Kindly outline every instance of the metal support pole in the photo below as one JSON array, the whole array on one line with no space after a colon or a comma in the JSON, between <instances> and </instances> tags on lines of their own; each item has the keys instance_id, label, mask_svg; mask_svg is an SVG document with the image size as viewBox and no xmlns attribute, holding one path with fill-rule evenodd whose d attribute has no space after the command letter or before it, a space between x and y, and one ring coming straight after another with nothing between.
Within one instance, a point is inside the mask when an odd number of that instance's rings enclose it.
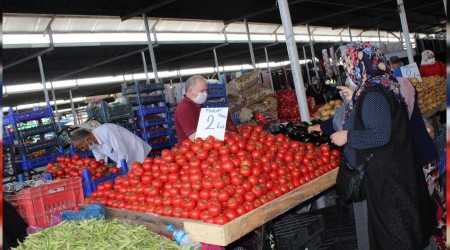
<instances>
[{"instance_id":1,"label":"metal support pole","mask_svg":"<svg viewBox=\"0 0 450 250\"><path fill-rule=\"evenodd\" d=\"M253 48L250 36L249 28L248 24L247 19L244 19L244 24L245 22L246 29L248 40L249 47L251 58L253 69L256 70L255 60Z\"/></svg>"},{"instance_id":2,"label":"metal support pole","mask_svg":"<svg viewBox=\"0 0 450 250\"><path fill-rule=\"evenodd\" d=\"M443 0L444 4L444 8L446 16L447 16L447 0Z\"/></svg>"},{"instance_id":3,"label":"metal support pole","mask_svg":"<svg viewBox=\"0 0 450 250\"><path fill-rule=\"evenodd\" d=\"M153 46L150 34L149 26L148 25L148 21L146 13L143 13L142 15L144 20L144 24L146 32L147 37L147 41L149 49L151 62L152 64L153 72L155 77L155 81L156 83L160 83L160 79L159 79L157 71L157 67L154 53Z\"/></svg>"},{"instance_id":4,"label":"metal support pole","mask_svg":"<svg viewBox=\"0 0 450 250\"><path fill-rule=\"evenodd\" d=\"M47 88L46 83L44 72L43 66L40 54L37 58L38 58L38 62L40 71L41 79L41 83L43 84L45 97L46 102L50 103L49 102L49 97Z\"/></svg>"},{"instance_id":5,"label":"metal support pole","mask_svg":"<svg viewBox=\"0 0 450 250\"><path fill-rule=\"evenodd\" d=\"M408 60L409 64L413 63L414 61L412 50L412 45L410 39L409 31L408 27L407 22L403 0L397 0L398 6L400 13L399 12L402 28L404 37L405 37L406 48L408 57Z\"/></svg>"},{"instance_id":6,"label":"metal support pole","mask_svg":"<svg viewBox=\"0 0 450 250\"><path fill-rule=\"evenodd\" d=\"M310 45L312 60L313 64L316 77L319 78L318 70L315 60L315 55L313 43L311 36L311 34L309 24L306 24Z\"/></svg>"},{"instance_id":7,"label":"metal support pole","mask_svg":"<svg viewBox=\"0 0 450 250\"><path fill-rule=\"evenodd\" d=\"M306 51L304 45L303 47L303 51L304 57L306 68L308 80L308 83L311 83L311 75L310 77L309 67L307 63Z\"/></svg>"},{"instance_id":8,"label":"metal support pole","mask_svg":"<svg viewBox=\"0 0 450 250\"><path fill-rule=\"evenodd\" d=\"M58 129L61 130L60 118L57 105L56 100L56 98L52 82L50 82L51 84L51 88L53 100L55 108L56 118L58 119L55 119L58 126Z\"/></svg>"},{"instance_id":9,"label":"metal support pole","mask_svg":"<svg viewBox=\"0 0 450 250\"><path fill-rule=\"evenodd\" d=\"M145 55L144 51L141 52L143 62L144 70L146 77L146 83L148 84L150 83L150 79L149 79L147 66L146 62Z\"/></svg>"},{"instance_id":10,"label":"metal support pole","mask_svg":"<svg viewBox=\"0 0 450 250\"><path fill-rule=\"evenodd\" d=\"M271 68L269 64L269 59L267 49L267 47L264 48L266 60L269 75L270 85L273 92L274 90L273 81L272 79Z\"/></svg>"},{"instance_id":11,"label":"metal support pole","mask_svg":"<svg viewBox=\"0 0 450 250\"><path fill-rule=\"evenodd\" d=\"M381 47L381 37L379 29L377 29L378 37L380 45Z\"/></svg>"},{"instance_id":12,"label":"metal support pole","mask_svg":"<svg viewBox=\"0 0 450 250\"><path fill-rule=\"evenodd\" d=\"M73 100L72 92L70 89L69 93L70 97L70 100L71 110L74 122L74 125L78 125L77 115L75 111Z\"/></svg>"},{"instance_id":13,"label":"metal support pole","mask_svg":"<svg viewBox=\"0 0 450 250\"><path fill-rule=\"evenodd\" d=\"M286 40L286 44L291 65L294 83L296 95L300 113L301 120L308 122L310 121L308 106L306 100L305 89L302 76L301 71L296 43L292 26L292 23L287 0L277 0L280 12L280 14L284 30Z\"/></svg>"},{"instance_id":14,"label":"metal support pole","mask_svg":"<svg viewBox=\"0 0 450 250\"><path fill-rule=\"evenodd\" d=\"M216 50L217 49L213 49L214 56L216 69L217 71L217 76L219 83L220 81L220 73L218 61Z\"/></svg>"},{"instance_id":15,"label":"metal support pole","mask_svg":"<svg viewBox=\"0 0 450 250\"><path fill-rule=\"evenodd\" d=\"M352 40L352 35L350 27L349 26L347 27L348 29L350 41L350 42L354 42Z\"/></svg>"}]
</instances>

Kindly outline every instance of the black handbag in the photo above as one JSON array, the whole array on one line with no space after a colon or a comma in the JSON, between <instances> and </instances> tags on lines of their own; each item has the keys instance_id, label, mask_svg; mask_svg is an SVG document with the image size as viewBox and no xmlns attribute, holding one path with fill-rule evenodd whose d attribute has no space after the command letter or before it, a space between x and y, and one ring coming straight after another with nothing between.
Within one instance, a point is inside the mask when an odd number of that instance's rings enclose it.
<instances>
[{"instance_id":1,"label":"black handbag","mask_svg":"<svg viewBox=\"0 0 450 250\"><path fill-rule=\"evenodd\" d=\"M344 155L341 160L341 165L338 172L336 182L336 189L340 199L341 203L346 204L353 202L361 201L366 198L364 186L364 169L374 154L370 154L363 163L354 168L350 167Z\"/></svg>"}]
</instances>

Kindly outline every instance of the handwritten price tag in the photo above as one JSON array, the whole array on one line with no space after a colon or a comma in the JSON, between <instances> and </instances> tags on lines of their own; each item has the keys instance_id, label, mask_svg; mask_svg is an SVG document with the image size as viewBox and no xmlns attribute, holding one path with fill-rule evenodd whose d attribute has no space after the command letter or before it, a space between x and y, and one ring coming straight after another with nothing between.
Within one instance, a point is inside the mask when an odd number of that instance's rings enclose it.
<instances>
[{"instance_id":1,"label":"handwritten price tag","mask_svg":"<svg viewBox=\"0 0 450 250\"><path fill-rule=\"evenodd\" d=\"M418 67L416 62L409 64L401 67L400 70L401 68L402 77L405 78L416 78L420 81L418 82L422 82L422 81Z\"/></svg>"},{"instance_id":2,"label":"handwritten price tag","mask_svg":"<svg viewBox=\"0 0 450 250\"><path fill-rule=\"evenodd\" d=\"M228 108L202 108L200 115L196 133L196 138L202 138L204 139L211 135L220 140L224 140L228 112Z\"/></svg>"}]
</instances>

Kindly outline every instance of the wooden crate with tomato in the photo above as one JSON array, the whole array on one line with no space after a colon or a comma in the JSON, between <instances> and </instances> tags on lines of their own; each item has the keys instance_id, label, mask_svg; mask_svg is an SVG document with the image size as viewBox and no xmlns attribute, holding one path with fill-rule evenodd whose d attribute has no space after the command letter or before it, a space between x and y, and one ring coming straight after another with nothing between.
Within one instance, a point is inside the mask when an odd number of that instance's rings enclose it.
<instances>
[{"instance_id":1,"label":"wooden crate with tomato","mask_svg":"<svg viewBox=\"0 0 450 250\"><path fill-rule=\"evenodd\" d=\"M292 191L287 193L228 222L222 225L205 222L199 219L177 218L178 217L160 215L155 213L151 213L141 212L125 209L106 207L106 218L111 219L115 218L135 224L140 224L145 226L152 231L162 235L167 235L167 225L172 224L176 228L184 228L195 240L199 242L222 246L226 246L239 239L269 221L286 212L292 208L312 198L331 187L335 184L338 168L333 170L303 185ZM83 203L82 207L87 206Z\"/></svg>"},{"instance_id":2,"label":"wooden crate with tomato","mask_svg":"<svg viewBox=\"0 0 450 250\"><path fill-rule=\"evenodd\" d=\"M265 133L262 126L246 124L239 127L240 133L227 132L223 141L210 137L204 139L198 138L194 141L186 140L181 144L171 149L164 149L159 157L146 159L142 164L134 163L126 176L117 177L113 186L92 193L92 198L86 199L86 203L100 202L113 210L109 217L116 217L144 224L158 233L163 233L168 222L183 227L199 241L223 246L232 242L267 221L285 212L289 209L334 185L341 152L332 148L327 144L316 145L292 140L283 134L273 135Z\"/></svg>"}]
</instances>

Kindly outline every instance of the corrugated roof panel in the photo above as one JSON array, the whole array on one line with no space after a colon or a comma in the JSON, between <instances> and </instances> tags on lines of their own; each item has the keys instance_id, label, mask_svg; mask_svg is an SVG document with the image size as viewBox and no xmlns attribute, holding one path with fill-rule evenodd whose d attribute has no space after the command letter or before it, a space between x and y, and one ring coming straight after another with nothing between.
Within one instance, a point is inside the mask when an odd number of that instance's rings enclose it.
<instances>
[{"instance_id":1,"label":"corrugated roof panel","mask_svg":"<svg viewBox=\"0 0 450 250\"><path fill-rule=\"evenodd\" d=\"M15 16L7 17L3 16L3 23L2 27L5 34L10 33L43 33L49 22L51 18L43 17L31 17Z\"/></svg>"}]
</instances>

